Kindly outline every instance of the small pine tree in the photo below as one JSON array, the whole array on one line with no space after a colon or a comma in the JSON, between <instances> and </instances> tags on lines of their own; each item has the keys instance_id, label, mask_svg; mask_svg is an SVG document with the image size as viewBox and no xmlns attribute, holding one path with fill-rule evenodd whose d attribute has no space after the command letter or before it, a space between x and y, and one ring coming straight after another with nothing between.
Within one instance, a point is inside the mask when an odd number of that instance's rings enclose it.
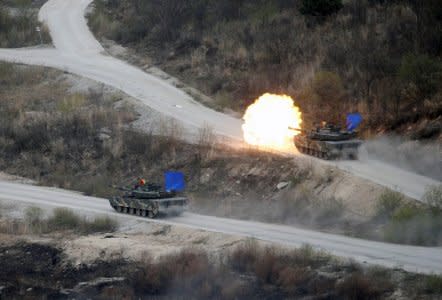
<instances>
[{"instance_id":1,"label":"small pine tree","mask_svg":"<svg viewBox=\"0 0 442 300\"><path fill-rule=\"evenodd\" d=\"M338 11L342 8L343 4L342 5L342 0L302 0L302 5L300 9L300 12L305 15L322 16L327 16L333 13Z\"/></svg>"}]
</instances>

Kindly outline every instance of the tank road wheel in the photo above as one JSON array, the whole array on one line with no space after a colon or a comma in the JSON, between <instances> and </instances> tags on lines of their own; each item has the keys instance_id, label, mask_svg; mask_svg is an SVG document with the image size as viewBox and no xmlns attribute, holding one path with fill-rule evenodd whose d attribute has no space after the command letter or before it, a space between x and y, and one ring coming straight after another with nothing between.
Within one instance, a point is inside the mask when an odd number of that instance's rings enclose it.
<instances>
[{"instance_id":1,"label":"tank road wheel","mask_svg":"<svg viewBox=\"0 0 442 300\"><path fill-rule=\"evenodd\" d=\"M154 218L158 215L159 209L159 208L158 204L153 204L149 205L148 209L147 213L148 211L148 217L150 218Z\"/></svg>"},{"instance_id":2,"label":"tank road wheel","mask_svg":"<svg viewBox=\"0 0 442 300\"><path fill-rule=\"evenodd\" d=\"M144 209L142 209L140 210L141 214L142 217L146 217L148 213L148 211Z\"/></svg>"},{"instance_id":3,"label":"tank road wheel","mask_svg":"<svg viewBox=\"0 0 442 300\"><path fill-rule=\"evenodd\" d=\"M125 209L125 213L129 214L130 212L130 207L126 207Z\"/></svg>"},{"instance_id":4,"label":"tank road wheel","mask_svg":"<svg viewBox=\"0 0 442 300\"><path fill-rule=\"evenodd\" d=\"M154 215L155 218L158 214L159 212L159 206L156 202L153 207L154 207L152 211L153 211Z\"/></svg>"},{"instance_id":5,"label":"tank road wheel","mask_svg":"<svg viewBox=\"0 0 442 300\"><path fill-rule=\"evenodd\" d=\"M119 206L117 210L118 212L123 213L124 211L124 207L123 206Z\"/></svg>"},{"instance_id":6,"label":"tank road wheel","mask_svg":"<svg viewBox=\"0 0 442 300\"><path fill-rule=\"evenodd\" d=\"M131 214L132 214L136 215L137 213L137 209L135 208L131 208Z\"/></svg>"},{"instance_id":7,"label":"tank road wheel","mask_svg":"<svg viewBox=\"0 0 442 300\"><path fill-rule=\"evenodd\" d=\"M154 218L153 207L153 205L151 204L149 204L146 211L147 213L147 217L150 218Z\"/></svg>"}]
</instances>

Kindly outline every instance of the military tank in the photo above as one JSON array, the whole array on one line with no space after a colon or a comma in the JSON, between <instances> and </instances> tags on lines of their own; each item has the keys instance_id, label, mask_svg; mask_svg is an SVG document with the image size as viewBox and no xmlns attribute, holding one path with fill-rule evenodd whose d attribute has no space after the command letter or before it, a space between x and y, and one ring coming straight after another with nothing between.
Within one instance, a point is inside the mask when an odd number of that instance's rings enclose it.
<instances>
[{"instance_id":1,"label":"military tank","mask_svg":"<svg viewBox=\"0 0 442 300\"><path fill-rule=\"evenodd\" d=\"M166 187L163 189L160 185L154 184L147 184L143 186L136 186L132 188L118 188L119 194L114 196L109 199L110 204L117 212L131 214L151 218L155 218L162 212L166 214L180 214L187 208L188 202L188 198L182 195L182 188L170 188L171 184L168 180L166 175ZM176 187L176 183L172 185Z\"/></svg>"},{"instance_id":2,"label":"military tank","mask_svg":"<svg viewBox=\"0 0 442 300\"><path fill-rule=\"evenodd\" d=\"M358 149L362 142L361 140L357 138L357 134L355 131L341 130L341 128L332 124L328 124L317 128L309 132L301 130L299 134L294 137L294 143L297 149L302 153L324 159L328 160L345 159L357 159L358 155Z\"/></svg>"}]
</instances>

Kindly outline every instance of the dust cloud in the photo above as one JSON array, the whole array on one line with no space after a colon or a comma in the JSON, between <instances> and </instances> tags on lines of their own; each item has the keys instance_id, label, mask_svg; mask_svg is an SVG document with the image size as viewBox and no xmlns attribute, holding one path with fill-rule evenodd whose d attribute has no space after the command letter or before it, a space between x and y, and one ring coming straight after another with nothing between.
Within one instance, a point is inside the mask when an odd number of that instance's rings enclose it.
<instances>
[{"instance_id":1,"label":"dust cloud","mask_svg":"<svg viewBox=\"0 0 442 300\"><path fill-rule=\"evenodd\" d=\"M441 181L442 179L442 144L437 142L424 143L419 141L412 141L396 136L384 136L365 142L361 147L359 153L359 158L361 161L374 160L382 161L408 171L423 175Z\"/></svg>"}]
</instances>

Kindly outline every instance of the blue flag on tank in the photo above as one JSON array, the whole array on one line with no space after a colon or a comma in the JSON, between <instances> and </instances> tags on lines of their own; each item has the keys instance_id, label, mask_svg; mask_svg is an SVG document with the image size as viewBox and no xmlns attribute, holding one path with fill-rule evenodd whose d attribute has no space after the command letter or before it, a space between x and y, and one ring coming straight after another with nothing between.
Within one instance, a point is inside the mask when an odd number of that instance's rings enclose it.
<instances>
[{"instance_id":1,"label":"blue flag on tank","mask_svg":"<svg viewBox=\"0 0 442 300\"><path fill-rule=\"evenodd\" d=\"M347 114L346 126L348 131L352 131L354 130L359 126L363 119L361 115L358 113L351 113Z\"/></svg>"},{"instance_id":2,"label":"blue flag on tank","mask_svg":"<svg viewBox=\"0 0 442 300\"><path fill-rule=\"evenodd\" d=\"M185 188L185 182L184 175L182 172L178 172L168 171L164 173L165 181L165 190L169 192L172 191L180 192L184 190Z\"/></svg>"}]
</instances>

